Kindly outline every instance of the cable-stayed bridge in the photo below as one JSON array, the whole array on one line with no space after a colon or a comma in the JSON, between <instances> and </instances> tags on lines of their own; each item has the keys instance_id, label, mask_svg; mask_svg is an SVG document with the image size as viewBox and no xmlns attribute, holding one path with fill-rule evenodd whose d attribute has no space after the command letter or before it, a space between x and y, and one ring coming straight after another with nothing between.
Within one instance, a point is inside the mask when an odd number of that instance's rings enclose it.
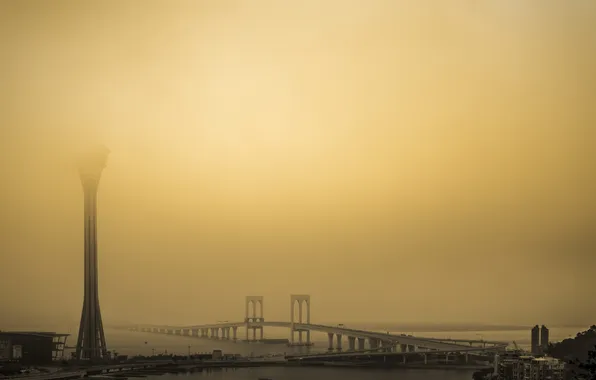
<instances>
[{"instance_id":1,"label":"cable-stayed bridge","mask_svg":"<svg viewBox=\"0 0 596 380\"><path fill-rule=\"evenodd\" d=\"M263 296L247 296L245 300L245 317L243 321L184 326L154 325L136 325L128 328L133 331L156 333L241 342L257 342L264 339L263 332L265 327L286 328L290 331L290 345L299 346L312 346L311 332L328 333L328 351L344 351L343 341L346 337L348 345L346 348L348 352L362 351L409 352L429 351L452 352L467 352L497 350L504 350L508 344L504 342L480 340L447 339L419 337L403 334L393 334L366 330L352 329L339 324L335 326L312 323L310 319L310 295L291 295L290 321L267 321L263 315ZM238 329L243 329L245 333L245 339L239 339Z\"/></svg>"}]
</instances>

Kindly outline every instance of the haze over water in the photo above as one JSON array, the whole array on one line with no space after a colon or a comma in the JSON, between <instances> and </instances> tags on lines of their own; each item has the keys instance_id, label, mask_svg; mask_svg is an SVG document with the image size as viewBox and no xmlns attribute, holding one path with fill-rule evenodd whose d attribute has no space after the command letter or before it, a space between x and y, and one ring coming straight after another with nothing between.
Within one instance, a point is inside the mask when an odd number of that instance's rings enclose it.
<instances>
[{"instance_id":1,"label":"haze over water","mask_svg":"<svg viewBox=\"0 0 596 380\"><path fill-rule=\"evenodd\" d=\"M235 343L148 333L136 333L108 328L106 334L110 347L121 354L132 355L172 354L187 355L189 351L193 353L211 352L215 347L227 353L235 353L258 356L273 353L307 353L306 347L289 348L284 345L256 344L241 344ZM330 368L252 368L254 369L230 370L190 374L197 379L208 377L228 379L245 379L270 378L278 380L304 379L310 376L316 379L360 379L364 376L382 380L398 378L408 380L425 379L470 380L473 371L467 370L399 370L395 371ZM521 347L529 348L529 330L505 330L503 331L473 331L409 332L417 336L471 339L514 341ZM583 328L575 327L551 328L551 340L558 341L574 335ZM309 352L325 352L327 345L326 334L314 333L312 337L315 344ZM288 336L287 329L268 328L265 332L267 338L284 338ZM168 380L160 376L154 379ZM176 375L164 375L169 378ZM364 328L365 326L350 326ZM239 330L240 336L244 332Z\"/></svg>"},{"instance_id":2,"label":"haze over water","mask_svg":"<svg viewBox=\"0 0 596 380\"><path fill-rule=\"evenodd\" d=\"M401 1L392 0L256 1L0 1L0 174L0 268L1 329L77 325L82 307L83 263L82 189L73 162L87 144L104 143L112 152L100 183L98 216L100 296L105 325L124 322L181 325L243 320L245 295L264 295L266 320L289 320L289 294L311 294L313 323L393 322L591 325L596 318L596 304L583 300L593 296L596 240L596 148L596 2L587 0Z\"/></svg>"}]
</instances>

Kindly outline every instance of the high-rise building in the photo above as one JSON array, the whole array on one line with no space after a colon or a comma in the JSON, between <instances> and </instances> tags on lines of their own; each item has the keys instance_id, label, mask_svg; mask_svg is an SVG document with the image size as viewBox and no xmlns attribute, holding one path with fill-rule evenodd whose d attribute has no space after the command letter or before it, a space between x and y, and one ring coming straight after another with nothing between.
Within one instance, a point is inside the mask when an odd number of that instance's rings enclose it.
<instances>
[{"instance_id":1,"label":"high-rise building","mask_svg":"<svg viewBox=\"0 0 596 380\"><path fill-rule=\"evenodd\" d=\"M548 351L549 339L549 330L545 325L541 325L541 330L540 345L542 353L546 353Z\"/></svg>"},{"instance_id":2,"label":"high-rise building","mask_svg":"<svg viewBox=\"0 0 596 380\"><path fill-rule=\"evenodd\" d=\"M540 349L540 329L538 325L537 325L532 328L531 333L531 353L535 355L539 354L541 350Z\"/></svg>"},{"instance_id":3,"label":"high-rise building","mask_svg":"<svg viewBox=\"0 0 596 380\"><path fill-rule=\"evenodd\" d=\"M99 182L103 169L105 168L109 151L104 147L100 147L84 156L79 166L79 173L84 193L84 299L75 356L79 359L87 359L91 360L104 358L108 356L99 303L98 280L97 235L97 195Z\"/></svg>"}]
</instances>

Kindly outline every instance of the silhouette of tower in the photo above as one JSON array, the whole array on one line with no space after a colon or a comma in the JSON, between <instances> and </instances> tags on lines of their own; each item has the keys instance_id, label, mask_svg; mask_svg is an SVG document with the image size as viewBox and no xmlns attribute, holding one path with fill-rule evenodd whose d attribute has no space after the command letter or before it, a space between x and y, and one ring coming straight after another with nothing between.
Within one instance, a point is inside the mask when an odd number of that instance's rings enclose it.
<instances>
[{"instance_id":1,"label":"silhouette of tower","mask_svg":"<svg viewBox=\"0 0 596 380\"><path fill-rule=\"evenodd\" d=\"M549 341L549 330L545 325L541 325L541 340L540 344L542 353L546 353L548 349Z\"/></svg>"},{"instance_id":2,"label":"silhouette of tower","mask_svg":"<svg viewBox=\"0 0 596 380\"><path fill-rule=\"evenodd\" d=\"M538 325L537 325L532 328L531 333L531 353L534 354L539 354L540 352L540 342L539 344L540 329Z\"/></svg>"},{"instance_id":3,"label":"silhouette of tower","mask_svg":"<svg viewBox=\"0 0 596 380\"><path fill-rule=\"evenodd\" d=\"M98 187L101 174L106 165L109 150L104 147L99 147L85 156L84 156L79 165L79 173L84 193L84 299L76 350L76 358L93 360L103 358L108 356L100 309L98 289L97 230L96 226L97 212L96 204Z\"/></svg>"}]
</instances>

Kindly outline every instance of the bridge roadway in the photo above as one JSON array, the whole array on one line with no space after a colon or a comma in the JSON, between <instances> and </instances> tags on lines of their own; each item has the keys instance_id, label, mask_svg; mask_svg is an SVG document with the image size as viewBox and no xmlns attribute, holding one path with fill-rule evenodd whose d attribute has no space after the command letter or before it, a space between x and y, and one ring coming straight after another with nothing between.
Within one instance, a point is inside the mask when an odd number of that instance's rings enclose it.
<instances>
[{"instance_id":1,"label":"bridge roadway","mask_svg":"<svg viewBox=\"0 0 596 380\"><path fill-rule=\"evenodd\" d=\"M482 345L484 348L487 345L503 348L507 346L506 342L489 341L481 340L460 340L416 337L404 335L399 335L334 326L315 324L297 323L273 321L263 321L261 322L232 322L202 325L182 326L172 326L140 325L136 326L136 330L145 330L150 333L154 329L180 331L181 335L183 330L220 329L244 327L252 328L255 327L279 327L307 331L314 331L343 336L356 338L373 339L393 345L399 344L435 350L450 352L457 352L478 350L478 347L471 347L475 343ZM464 342L469 344L459 344Z\"/></svg>"},{"instance_id":2,"label":"bridge roadway","mask_svg":"<svg viewBox=\"0 0 596 380\"><path fill-rule=\"evenodd\" d=\"M306 354L302 355L297 354L293 355L288 355L287 359L291 360L310 359L338 358L342 357L379 356L401 356L432 354L472 353L478 352L497 351L505 350L506 344L502 343L503 344L486 347L471 347L459 348L456 350L440 350L418 351L394 352L384 352L380 350L369 350L349 352L321 353Z\"/></svg>"}]
</instances>

